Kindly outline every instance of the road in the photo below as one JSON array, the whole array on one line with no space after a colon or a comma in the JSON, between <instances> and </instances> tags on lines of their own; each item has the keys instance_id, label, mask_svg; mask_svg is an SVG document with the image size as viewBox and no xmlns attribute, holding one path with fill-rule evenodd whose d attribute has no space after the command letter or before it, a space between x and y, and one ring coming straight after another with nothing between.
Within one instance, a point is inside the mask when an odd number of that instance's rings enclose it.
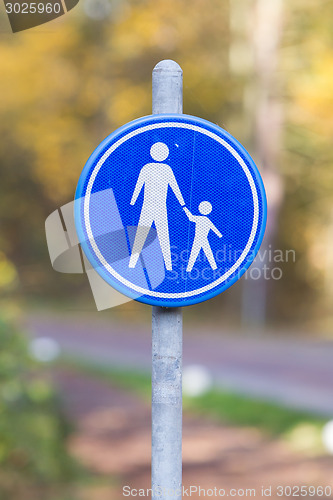
<instances>
[{"instance_id":1,"label":"road","mask_svg":"<svg viewBox=\"0 0 333 500\"><path fill-rule=\"evenodd\" d=\"M306 410L314 413L333 418L333 342L324 339L314 340L289 338L269 335L253 338L214 331L199 332L194 328L184 328L184 367L195 364L202 365L208 368L216 383L222 388L266 400L277 402L286 406ZM59 343L64 354L78 357L89 361L134 369L149 370L151 361L151 337L149 325L145 327L114 322L105 317L99 317L95 314L82 317L67 314L63 316L34 314L24 318L23 325L31 337L50 337Z\"/></svg>"}]
</instances>

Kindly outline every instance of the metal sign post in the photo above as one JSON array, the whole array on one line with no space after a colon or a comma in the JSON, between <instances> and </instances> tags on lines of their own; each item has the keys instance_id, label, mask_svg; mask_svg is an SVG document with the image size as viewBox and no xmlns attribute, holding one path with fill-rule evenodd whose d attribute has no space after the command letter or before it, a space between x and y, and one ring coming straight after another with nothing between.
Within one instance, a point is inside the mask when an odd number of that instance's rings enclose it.
<instances>
[{"instance_id":1,"label":"metal sign post","mask_svg":"<svg viewBox=\"0 0 333 500\"><path fill-rule=\"evenodd\" d=\"M239 279L250 265L258 251L264 234L266 217L266 201L264 189L258 169L244 147L227 132L216 125L200 118L182 114L182 70L175 61L161 61L153 70L153 115L140 118L123 126L109 135L95 150L88 160L80 176L75 197L75 228L85 256L94 270L110 285L121 293L131 298L153 306L152 345L152 499L180 499L182 495L182 318L181 307L205 301L221 293Z\"/></svg>"},{"instance_id":2,"label":"metal sign post","mask_svg":"<svg viewBox=\"0 0 333 500\"><path fill-rule=\"evenodd\" d=\"M153 306L152 321L152 498L161 498L165 500L172 498L177 500L182 498L181 492L182 482L182 313L181 308L164 308L157 306Z\"/></svg>"},{"instance_id":3,"label":"metal sign post","mask_svg":"<svg viewBox=\"0 0 333 500\"><path fill-rule=\"evenodd\" d=\"M153 305L152 316L152 499L157 498L165 500L172 498L176 500L181 499L182 479L182 308L165 308ZM182 70L176 62L169 60L165 60L157 64L153 71L152 84L152 106L153 114L173 113L182 114L183 110Z\"/></svg>"},{"instance_id":4,"label":"metal sign post","mask_svg":"<svg viewBox=\"0 0 333 500\"><path fill-rule=\"evenodd\" d=\"M177 500L182 498L182 363L183 335L182 312L181 308L153 306L152 331L152 463L152 498L172 499ZM175 61L162 61L155 66L153 73L153 114L174 113L182 114L183 110L183 71Z\"/></svg>"}]
</instances>

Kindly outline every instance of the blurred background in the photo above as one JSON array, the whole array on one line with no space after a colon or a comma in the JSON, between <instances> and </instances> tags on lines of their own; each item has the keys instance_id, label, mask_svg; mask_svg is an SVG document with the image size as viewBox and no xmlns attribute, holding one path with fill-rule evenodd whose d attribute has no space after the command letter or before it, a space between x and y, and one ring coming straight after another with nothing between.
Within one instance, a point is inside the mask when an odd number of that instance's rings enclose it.
<instances>
[{"instance_id":1,"label":"blurred background","mask_svg":"<svg viewBox=\"0 0 333 500\"><path fill-rule=\"evenodd\" d=\"M184 71L184 112L214 122L235 136L251 153L263 177L268 197L268 225L262 250L247 275L218 298L184 309L184 483L210 487L259 488L263 485L307 485L317 488L309 496L321 496L318 487L331 485L324 496L332 496L333 430L327 423L333 418L333 251L333 154L331 145L333 132L333 47L332 28L333 4L327 0L136 0L81 0L75 10L45 25L12 35L4 9L0 10L1 91L0 114L0 223L0 499L98 500L122 498L122 486L149 487L150 421L149 411L150 307L134 302L98 313L86 275L58 274L52 269L45 240L45 218L58 208L72 200L81 170L92 151L109 133L129 121L151 113L151 70L161 59L175 59Z\"/></svg>"}]
</instances>

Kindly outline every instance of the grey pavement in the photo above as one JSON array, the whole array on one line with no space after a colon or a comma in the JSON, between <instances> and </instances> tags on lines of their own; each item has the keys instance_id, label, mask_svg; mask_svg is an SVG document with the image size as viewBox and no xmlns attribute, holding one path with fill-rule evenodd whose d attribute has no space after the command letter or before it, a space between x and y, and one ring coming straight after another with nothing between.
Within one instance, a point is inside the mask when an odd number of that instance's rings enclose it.
<instances>
[{"instance_id":1,"label":"grey pavement","mask_svg":"<svg viewBox=\"0 0 333 500\"><path fill-rule=\"evenodd\" d=\"M308 339L281 337L272 334L253 337L216 331L202 331L184 326L184 366L196 364L207 367L218 385L227 390L278 403L290 407L306 410L314 413L333 418L333 342L323 339L312 340ZM101 364L149 371L151 363L151 334L149 325L142 326L118 323L104 317L100 319L97 314L82 317L68 315L60 316L35 314L24 318L24 326L30 336L37 337L50 337L58 342L64 354Z\"/></svg>"}]
</instances>

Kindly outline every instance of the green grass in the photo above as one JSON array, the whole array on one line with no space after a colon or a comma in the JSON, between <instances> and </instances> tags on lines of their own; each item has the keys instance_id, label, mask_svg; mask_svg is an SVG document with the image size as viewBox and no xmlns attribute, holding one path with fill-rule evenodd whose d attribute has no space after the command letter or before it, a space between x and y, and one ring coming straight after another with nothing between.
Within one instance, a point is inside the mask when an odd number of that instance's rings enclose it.
<instances>
[{"instance_id":1,"label":"green grass","mask_svg":"<svg viewBox=\"0 0 333 500\"><path fill-rule=\"evenodd\" d=\"M325 422L325 419L302 411L298 411L280 406L280 405L220 390L216 387L202 396L192 398L184 396L183 400L184 412L195 414L203 417L212 418L218 421L234 425L252 427L259 429L272 436L289 435L296 429L303 426L314 429L319 432ZM149 402L151 393L151 377L147 373L103 366L92 363L72 359L65 361L67 365L110 383L115 386L143 397Z\"/></svg>"},{"instance_id":2,"label":"green grass","mask_svg":"<svg viewBox=\"0 0 333 500\"><path fill-rule=\"evenodd\" d=\"M282 407L274 403L254 399L214 389L204 395L196 398L184 398L184 409L190 411L195 412L201 415L213 417L220 421L231 423L235 425L255 427L260 429L272 435L279 435L286 434L300 424L311 424L323 426L325 420L304 412Z\"/></svg>"},{"instance_id":3,"label":"green grass","mask_svg":"<svg viewBox=\"0 0 333 500\"><path fill-rule=\"evenodd\" d=\"M114 386L136 394L149 400L151 392L151 380L150 375L142 371L137 371L106 366L105 365L74 358L62 357L61 365L65 367L73 368L77 371L83 372L106 382L110 383Z\"/></svg>"}]
</instances>

